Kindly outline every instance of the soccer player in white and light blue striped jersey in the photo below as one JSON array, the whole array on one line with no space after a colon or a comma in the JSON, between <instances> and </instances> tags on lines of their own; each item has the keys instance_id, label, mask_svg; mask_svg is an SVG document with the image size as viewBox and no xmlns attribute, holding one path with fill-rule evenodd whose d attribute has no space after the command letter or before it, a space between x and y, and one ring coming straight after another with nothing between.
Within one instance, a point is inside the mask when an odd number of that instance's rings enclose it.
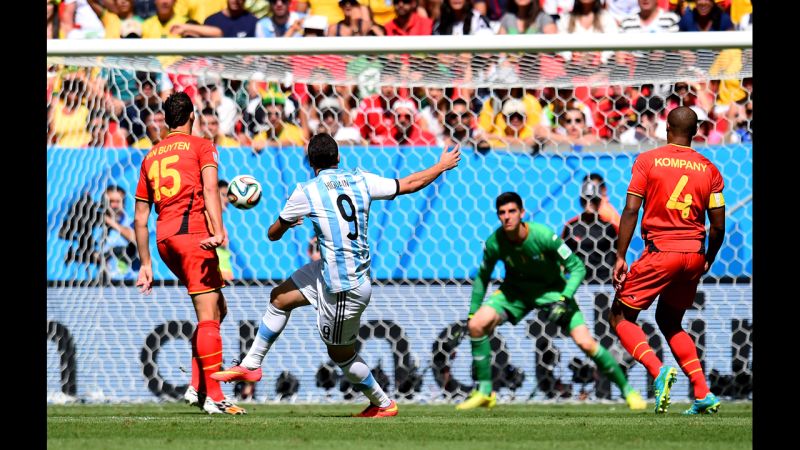
<instances>
[{"instance_id":1,"label":"soccer player in white and light blue striped jersey","mask_svg":"<svg viewBox=\"0 0 800 450\"><path fill-rule=\"evenodd\" d=\"M280 239L289 228L302 224L304 217L309 217L320 245L321 259L307 264L293 273L291 277L271 291L271 299L253 344L240 364L211 376L220 381L259 381L262 375L261 364L272 343L278 338L294 308L311 304L317 311L318 330L328 349L328 354L341 368L349 381L369 398L371 404L357 417L386 417L396 415L398 410L395 402L389 398L372 376L369 368L355 350L361 314L369 303L371 292L369 244L367 240L367 228L370 204L374 200L392 199L399 195L415 192L427 186L444 172L457 166L460 160L460 151L457 145L452 151L445 149L435 165L401 179L388 179L360 170L339 168L338 144L330 135L322 133L311 138L308 147L308 159L317 176L308 182L298 184L276 221L269 227L268 236L273 241Z\"/></svg>"}]
</instances>

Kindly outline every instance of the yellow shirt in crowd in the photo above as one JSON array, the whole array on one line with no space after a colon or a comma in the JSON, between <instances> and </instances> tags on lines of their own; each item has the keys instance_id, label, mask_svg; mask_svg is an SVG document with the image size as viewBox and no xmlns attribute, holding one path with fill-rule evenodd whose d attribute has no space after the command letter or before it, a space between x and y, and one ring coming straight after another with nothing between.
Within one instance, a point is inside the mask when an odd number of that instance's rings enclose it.
<instances>
[{"instance_id":1,"label":"yellow shirt in crowd","mask_svg":"<svg viewBox=\"0 0 800 450\"><path fill-rule=\"evenodd\" d=\"M393 0L358 0L361 5L366 6L372 11L374 22L380 25L384 25L395 18L396 14L394 9Z\"/></svg>"},{"instance_id":2,"label":"yellow shirt in crowd","mask_svg":"<svg viewBox=\"0 0 800 450\"><path fill-rule=\"evenodd\" d=\"M89 109L83 105L79 105L71 114L64 111L65 104L60 99L56 104L53 110L52 130L56 138L56 145L66 147L82 147L87 145L91 139L91 135L86 129L89 117Z\"/></svg>"},{"instance_id":3,"label":"yellow shirt in crowd","mask_svg":"<svg viewBox=\"0 0 800 450\"><path fill-rule=\"evenodd\" d=\"M493 110L492 101L485 101L479 115L479 127L488 133L500 135L504 135L506 124L504 115ZM526 110L526 119L525 123L526 127L534 127L539 124L541 118L542 108L537 98L530 94L525 94L522 100Z\"/></svg>"},{"instance_id":4,"label":"yellow shirt in crowd","mask_svg":"<svg viewBox=\"0 0 800 450\"><path fill-rule=\"evenodd\" d=\"M177 34L170 33L170 30L174 25L185 24L188 20L186 16L175 14L166 24L162 24L157 15L152 16L144 21L142 25L142 38L147 39L172 38L180 38L181 36Z\"/></svg>"},{"instance_id":5,"label":"yellow shirt in crowd","mask_svg":"<svg viewBox=\"0 0 800 450\"><path fill-rule=\"evenodd\" d=\"M176 0L174 8L175 15L187 17L195 21L199 24L203 24L207 17L221 11L227 7L227 0Z\"/></svg>"},{"instance_id":6,"label":"yellow shirt in crowd","mask_svg":"<svg viewBox=\"0 0 800 450\"><path fill-rule=\"evenodd\" d=\"M305 143L303 132L298 126L284 122L282 130L277 137L278 142L285 145L290 145L303 146ZM268 139L267 131L262 131L253 138L253 142L262 141L267 141Z\"/></svg>"}]
</instances>

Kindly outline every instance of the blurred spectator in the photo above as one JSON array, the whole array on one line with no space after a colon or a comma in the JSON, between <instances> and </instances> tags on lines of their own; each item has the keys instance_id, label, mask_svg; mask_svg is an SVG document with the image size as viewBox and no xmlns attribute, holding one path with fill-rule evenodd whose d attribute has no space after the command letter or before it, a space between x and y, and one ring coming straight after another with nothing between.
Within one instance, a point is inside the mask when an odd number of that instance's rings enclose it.
<instances>
[{"instance_id":1,"label":"blurred spectator","mask_svg":"<svg viewBox=\"0 0 800 450\"><path fill-rule=\"evenodd\" d=\"M751 0L732 0L730 8L730 14L732 22L735 24L738 30L745 30L752 27L752 13L753 9Z\"/></svg>"},{"instance_id":2,"label":"blurred spectator","mask_svg":"<svg viewBox=\"0 0 800 450\"><path fill-rule=\"evenodd\" d=\"M223 10L227 4L227 0L177 0L175 3L175 11L176 15L186 17L198 24L203 24L208 17Z\"/></svg>"},{"instance_id":3,"label":"blurred spectator","mask_svg":"<svg viewBox=\"0 0 800 450\"><path fill-rule=\"evenodd\" d=\"M313 236L309 241L307 247L306 252L311 262L321 259L320 247L316 236Z\"/></svg>"},{"instance_id":4,"label":"blurred spectator","mask_svg":"<svg viewBox=\"0 0 800 450\"><path fill-rule=\"evenodd\" d=\"M534 126L528 116L526 104L521 100L512 97L506 99L503 103L501 113L504 119L505 125L494 133L481 136L490 141L490 145L494 149L529 150L533 150L535 139Z\"/></svg>"},{"instance_id":5,"label":"blurred spectator","mask_svg":"<svg viewBox=\"0 0 800 450\"><path fill-rule=\"evenodd\" d=\"M656 132L660 122L659 117L664 108L663 100L659 97L647 97L640 96L637 100L635 107L635 111L629 119L630 128L621 134L619 139L620 143L628 145L635 145L641 143L645 145L656 145L660 139L657 136Z\"/></svg>"},{"instance_id":6,"label":"blurred spectator","mask_svg":"<svg viewBox=\"0 0 800 450\"><path fill-rule=\"evenodd\" d=\"M47 39L55 39L59 37L58 5L58 0L46 0L47 15Z\"/></svg>"},{"instance_id":7,"label":"blurred spectator","mask_svg":"<svg viewBox=\"0 0 800 450\"><path fill-rule=\"evenodd\" d=\"M141 113L145 110L153 111L161 108L161 99L156 89L156 83L151 79L147 73L137 74L137 82L141 87L133 92L138 92L132 103L127 106L125 110L125 120L122 121L122 127L128 130L129 138L129 143L133 143L146 136L145 125L144 119ZM160 79L168 80L168 77L164 76ZM110 76L113 76L113 72L110 72Z\"/></svg>"},{"instance_id":8,"label":"blurred spectator","mask_svg":"<svg viewBox=\"0 0 800 450\"><path fill-rule=\"evenodd\" d=\"M690 108L698 115L698 130L693 139L694 142L701 142L710 145L716 145L724 142L724 135L716 129L715 124L704 110L697 106L691 106Z\"/></svg>"},{"instance_id":9,"label":"blurred spectator","mask_svg":"<svg viewBox=\"0 0 800 450\"><path fill-rule=\"evenodd\" d=\"M679 25L680 31L730 31L734 29L733 23L729 15L723 11L721 7L712 0L697 0L695 9L691 10L687 7L683 13Z\"/></svg>"},{"instance_id":10,"label":"blurred spectator","mask_svg":"<svg viewBox=\"0 0 800 450\"><path fill-rule=\"evenodd\" d=\"M58 146L69 147L84 147L90 142L91 136L87 130L89 119L89 109L82 104L81 98L85 93L85 84L78 78L68 78L63 81L59 98L53 107L52 120L53 143Z\"/></svg>"},{"instance_id":11,"label":"blurred spectator","mask_svg":"<svg viewBox=\"0 0 800 450\"><path fill-rule=\"evenodd\" d=\"M669 10L678 14L682 16L686 10L690 11L696 7L697 0L668 0L669 6ZM731 0L714 0L715 3L719 4L723 4Z\"/></svg>"},{"instance_id":12,"label":"blurred spectator","mask_svg":"<svg viewBox=\"0 0 800 450\"><path fill-rule=\"evenodd\" d=\"M474 149L478 147L478 141L475 136L474 129L474 114L469 110L467 101L462 98L453 100L451 110L445 115L444 124L444 132L445 136L443 145L448 148L452 147L456 144L460 144L462 148L467 148Z\"/></svg>"},{"instance_id":13,"label":"blurred spectator","mask_svg":"<svg viewBox=\"0 0 800 450\"><path fill-rule=\"evenodd\" d=\"M525 121L525 127L529 128L531 132L535 131L540 122L542 114L542 107L537 98L527 93L520 86L509 89L499 88L492 89L489 97L483 104L478 117L478 125L483 137L488 140L502 138L512 131L508 129L507 114L502 113L502 109L506 107L505 100L510 99L515 99L520 101L524 108L522 115ZM509 103L508 108L519 109L515 103ZM518 78L505 80L512 82L518 81ZM525 131L525 138L528 138L528 131Z\"/></svg>"},{"instance_id":14,"label":"blurred spectator","mask_svg":"<svg viewBox=\"0 0 800 450\"><path fill-rule=\"evenodd\" d=\"M543 11L547 14L551 16L554 20L558 21L561 16L567 14L571 12L574 4L574 0L544 0L541 2Z\"/></svg>"},{"instance_id":15,"label":"blurred spectator","mask_svg":"<svg viewBox=\"0 0 800 450\"><path fill-rule=\"evenodd\" d=\"M110 8L104 10L101 16L102 22L105 28L105 36L107 39L118 38L140 38L142 35L142 27L143 19L134 14L134 5L132 0L105 0L109 6L114 5L114 12Z\"/></svg>"},{"instance_id":16,"label":"blurred spectator","mask_svg":"<svg viewBox=\"0 0 800 450\"><path fill-rule=\"evenodd\" d=\"M499 34L537 34L541 33L552 34L557 32L557 28L551 16L543 12L541 8L538 0L511 0L508 4L508 12L505 13L500 20L500 25Z\"/></svg>"},{"instance_id":17,"label":"blurred spectator","mask_svg":"<svg viewBox=\"0 0 800 450\"><path fill-rule=\"evenodd\" d=\"M155 0L156 14L143 22L142 27L142 38L149 39L172 38L178 38L182 37L178 29L173 29L177 25L181 25L186 23L188 19L186 16L176 14L175 9L175 0Z\"/></svg>"},{"instance_id":18,"label":"blurred spectator","mask_svg":"<svg viewBox=\"0 0 800 450\"><path fill-rule=\"evenodd\" d=\"M302 37L325 37L328 27L328 21L326 17L321 15L312 15L304 18L302 22ZM294 35L289 31L287 31L286 37L290 37Z\"/></svg>"},{"instance_id":19,"label":"blurred spectator","mask_svg":"<svg viewBox=\"0 0 800 450\"><path fill-rule=\"evenodd\" d=\"M232 135L234 131L239 109L234 100L224 95L220 79L213 77L199 77L197 89L199 98L197 104L200 109L210 108L215 110L219 121L220 132L225 135Z\"/></svg>"},{"instance_id":20,"label":"blurred spectator","mask_svg":"<svg viewBox=\"0 0 800 450\"><path fill-rule=\"evenodd\" d=\"M99 268L97 277L104 283L110 280L129 280L136 279L139 263L136 248L132 216L130 220L125 212L126 191L117 185L109 185L104 192L103 203L103 226L98 228L99 235L96 241L99 245L99 249L94 255L94 259Z\"/></svg>"},{"instance_id":21,"label":"blurred spectator","mask_svg":"<svg viewBox=\"0 0 800 450\"><path fill-rule=\"evenodd\" d=\"M444 0L442 4L440 16L438 20L434 25L433 34L438 35L491 35L495 34L487 17L481 14L478 10L474 9L472 0Z\"/></svg>"},{"instance_id":22,"label":"blurred spectator","mask_svg":"<svg viewBox=\"0 0 800 450\"><path fill-rule=\"evenodd\" d=\"M748 95L744 89L738 77L719 80L713 80L711 88L715 88L716 95L715 102L714 113L719 116L727 113L731 117L735 116L747 100ZM720 53L715 59L708 71L709 77L716 78L733 75L740 73L743 67L742 54L742 49L724 49Z\"/></svg>"},{"instance_id":23,"label":"blurred spectator","mask_svg":"<svg viewBox=\"0 0 800 450\"><path fill-rule=\"evenodd\" d=\"M253 139L251 145L256 152L260 152L267 146L298 146L302 147L305 143L303 132L299 127L284 120L284 106L286 102L285 97L265 97L263 100L266 111L267 122L265 129L256 135Z\"/></svg>"},{"instance_id":24,"label":"blurred spectator","mask_svg":"<svg viewBox=\"0 0 800 450\"><path fill-rule=\"evenodd\" d=\"M415 146L434 145L436 140L434 135L429 132L422 129L417 123L417 112L416 107L412 101L408 100L401 100L394 103L392 107L396 120L395 126L392 133L392 142L389 144Z\"/></svg>"},{"instance_id":25,"label":"blurred spectator","mask_svg":"<svg viewBox=\"0 0 800 450\"><path fill-rule=\"evenodd\" d=\"M679 25L680 17L676 14L659 8L657 0L638 0L639 11L622 19L620 26L620 33L651 33L674 32L679 31ZM617 65L633 65L635 69L635 77L645 77L647 73L658 72L665 69L665 65L674 63L668 62L663 51L651 51L647 53L637 51L633 52L617 52Z\"/></svg>"},{"instance_id":26,"label":"blurred spectator","mask_svg":"<svg viewBox=\"0 0 800 450\"><path fill-rule=\"evenodd\" d=\"M216 27L222 30L222 36L230 38L255 37L255 30L258 19L244 7L244 0L227 0L227 6L221 11L211 15L205 20L204 25Z\"/></svg>"},{"instance_id":27,"label":"blurred spectator","mask_svg":"<svg viewBox=\"0 0 800 450\"><path fill-rule=\"evenodd\" d=\"M657 0L638 0L638 4L639 8L638 12L634 13L623 18L620 25L620 32L625 33L645 33L676 32L680 30L678 24L681 19L678 15L672 12L666 11L659 7Z\"/></svg>"},{"instance_id":28,"label":"blurred spectator","mask_svg":"<svg viewBox=\"0 0 800 450\"><path fill-rule=\"evenodd\" d=\"M245 0L245 8L251 13L259 20L265 17L269 14L271 9L269 0Z\"/></svg>"},{"instance_id":29,"label":"blurred spectator","mask_svg":"<svg viewBox=\"0 0 800 450\"><path fill-rule=\"evenodd\" d=\"M100 1L96 0L63 0L63 5L59 15L60 21L60 33L62 38L73 39L105 38L105 30L100 18L103 12L103 7Z\"/></svg>"},{"instance_id":30,"label":"blurred spectator","mask_svg":"<svg viewBox=\"0 0 800 450\"><path fill-rule=\"evenodd\" d=\"M139 83L136 74L134 70L118 68L104 68L100 70L99 78L104 80L108 88L113 96L123 102L127 106L134 102L136 93L139 91Z\"/></svg>"},{"instance_id":31,"label":"blurred spectator","mask_svg":"<svg viewBox=\"0 0 800 450\"><path fill-rule=\"evenodd\" d=\"M618 25L610 13L603 9L602 0L574 0L572 11L562 15L557 24L558 33L575 34L606 34L618 32ZM568 51L559 53L563 58L576 65L587 66L595 66L607 63L613 54L613 51L593 52L572 52Z\"/></svg>"},{"instance_id":32,"label":"blurred spectator","mask_svg":"<svg viewBox=\"0 0 800 450\"><path fill-rule=\"evenodd\" d=\"M620 220L620 214L610 201L606 184L602 175L593 172L583 178L582 182L592 181L597 185L601 199L598 209L599 214L602 219L614 225L616 231L618 231Z\"/></svg>"},{"instance_id":33,"label":"blurred spectator","mask_svg":"<svg viewBox=\"0 0 800 450\"><path fill-rule=\"evenodd\" d=\"M89 124L87 126L91 137L88 147L119 148L127 148L127 143L125 137L125 133L119 129L117 122L111 121L109 115L103 110L95 110L91 112Z\"/></svg>"},{"instance_id":34,"label":"blurred spectator","mask_svg":"<svg viewBox=\"0 0 800 450\"><path fill-rule=\"evenodd\" d=\"M738 114L734 118L733 124L734 126L730 138L730 142L735 143L752 143L752 102L748 102L742 112Z\"/></svg>"},{"instance_id":35,"label":"blurred spectator","mask_svg":"<svg viewBox=\"0 0 800 450\"><path fill-rule=\"evenodd\" d=\"M444 135L442 125L444 116L444 112L450 109L449 100L444 97L444 89L436 87L416 88L414 98L421 98L421 107L418 114L422 128L430 132L435 136L440 137ZM441 140L436 144L441 146Z\"/></svg>"},{"instance_id":36,"label":"blurred spectator","mask_svg":"<svg viewBox=\"0 0 800 450\"><path fill-rule=\"evenodd\" d=\"M297 13L289 11L289 0L270 0L271 16L260 19L256 25L256 37L282 37L287 34L299 37L302 29L302 22L300 19L305 16ZM288 33L291 29L292 33Z\"/></svg>"},{"instance_id":37,"label":"blurred spectator","mask_svg":"<svg viewBox=\"0 0 800 450\"><path fill-rule=\"evenodd\" d=\"M586 276L584 281L589 284L610 284L612 272L616 259L616 242L618 235L616 227L611 223L601 217L598 211L601 200L598 185L591 181L584 181L581 186L580 197L580 202L583 212L566 223L561 236L567 246L580 257L586 267Z\"/></svg>"},{"instance_id":38,"label":"blurred spectator","mask_svg":"<svg viewBox=\"0 0 800 450\"><path fill-rule=\"evenodd\" d=\"M439 19L441 10L442 0L418 0L419 5L416 12L419 16L431 19L432 23L436 23Z\"/></svg>"},{"instance_id":39,"label":"blurred spectator","mask_svg":"<svg viewBox=\"0 0 800 450\"><path fill-rule=\"evenodd\" d=\"M326 17L328 23L337 23L344 19L344 14L338 4L338 0L296 0L295 5L296 11L299 13L311 15L320 15ZM357 17L361 17L361 11L360 9L355 13Z\"/></svg>"},{"instance_id":40,"label":"blurred spectator","mask_svg":"<svg viewBox=\"0 0 800 450\"><path fill-rule=\"evenodd\" d=\"M232 254L230 250L230 244L227 232L223 243L215 249L219 259L219 267L223 280L229 282L234 280L234 276L232 264ZM221 199L221 204L222 212L225 212L229 203L227 196L229 183L223 179L218 179L218 187Z\"/></svg>"},{"instance_id":41,"label":"blurred spectator","mask_svg":"<svg viewBox=\"0 0 800 450\"><path fill-rule=\"evenodd\" d=\"M212 108L205 107L200 114L200 126L198 127L201 133L201 136L212 141L216 147L239 147L240 145L238 140L221 132L218 117L216 111Z\"/></svg>"},{"instance_id":42,"label":"blurred spectator","mask_svg":"<svg viewBox=\"0 0 800 450\"><path fill-rule=\"evenodd\" d=\"M339 0L338 4L343 11L344 19L330 25L327 31L327 36L364 36L372 23L368 16L364 18L360 12L360 5L358 0Z\"/></svg>"},{"instance_id":43,"label":"blurred spectator","mask_svg":"<svg viewBox=\"0 0 800 450\"><path fill-rule=\"evenodd\" d=\"M432 35L433 20L421 16L416 12L418 7L417 0L394 0L394 9L396 17L384 24L387 36L427 35Z\"/></svg>"},{"instance_id":44,"label":"blurred spectator","mask_svg":"<svg viewBox=\"0 0 800 450\"><path fill-rule=\"evenodd\" d=\"M604 0L605 6L606 9L619 25L624 18L637 13L639 11L640 7L637 0Z\"/></svg>"},{"instance_id":45,"label":"blurred spectator","mask_svg":"<svg viewBox=\"0 0 800 450\"><path fill-rule=\"evenodd\" d=\"M316 129L318 133L323 132L331 135L340 144L354 144L359 145L365 143L358 129L354 127L344 125L342 119L342 109L340 100L337 98L327 97L319 103L321 121L315 121L316 123L310 125L311 129Z\"/></svg>"},{"instance_id":46,"label":"blurred spectator","mask_svg":"<svg viewBox=\"0 0 800 450\"><path fill-rule=\"evenodd\" d=\"M564 143L572 145L574 150L579 150L584 146L597 144L602 141L586 126L586 115L580 109L574 108L568 108L559 119L559 127L555 133L550 133L548 137L551 142L558 143Z\"/></svg>"},{"instance_id":47,"label":"blurred spectator","mask_svg":"<svg viewBox=\"0 0 800 450\"><path fill-rule=\"evenodd\" d=\"M140 17L144 20L156 14L155 0L131 0L134 2L134 6L135 14Z\"/></svg>"},{"instance_id":48,"label":"blurred spectator","mask_svg":"<svg viewBox=\"0 0 800 450\"><path fill-rule=\"evenodd\" d=\"M384 26L396 17L395 11L392 0L358 0L361 4L362 17L367 18L371 18L371 22Z\"/></svg>"},{"instance_id":49,"label":"blurred spectator","mask_svg":"<svg viewBox=\"0 0 800 450\"><path fill-rule=\"evenodd\" d=\"M636 145L640 144L650 146L655 145L658 139L655 134L656 126L656 115L651 111L645 111L636 115L631 115L627 122L628 128L619 134L619 143L627 145Z\"/></svg>"},{"instance_id":50,"label":"blurred spectator","mask_svg":"<svg viewBox=\"0 0 800 450\"><path fill-rule=\"evenodd\" d=\"M359 128L362 137L368 140L370 144L381 145L391 139L391 131L395 121L395 117L391 113L391 109L394 102L399 100L397 95L397 91L395 86L391 84L387 84L380 87L380 92L367 97L361 100L357 109L354 121L354 125Z\"/></svg>"},{"instance_id":51,"label":"blurred spectator","mask_svg":"<svg viewBox=\"0 0 800 450\"><path fill-rule=\"evenodd\" d=\"M514 0L474 0L474 8L481 14L487 17L493 25L493 31L498 29L494 28L505 12L509 10L509 6Z\"/></svg>"},{"instance_id":52,"label":"blurred spectator","mask_svg":"<svg viewBox=\"0 0 800 450\"><path fill-rule=\"evenodd\" d=\"M147 109L141 112L141 118L145 125L145 136L134 143L132 147L143 150L149 150L156 145L168 135L169 131L166 124L164 112L160 109L153 111Z\"/></svg>"}]
</instances>

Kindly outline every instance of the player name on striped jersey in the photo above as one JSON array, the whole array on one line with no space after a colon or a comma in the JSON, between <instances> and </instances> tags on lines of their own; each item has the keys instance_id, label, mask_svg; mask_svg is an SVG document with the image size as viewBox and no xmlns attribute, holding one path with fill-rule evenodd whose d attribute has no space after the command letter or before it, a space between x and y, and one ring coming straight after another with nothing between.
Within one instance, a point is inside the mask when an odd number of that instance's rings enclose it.
<instances>
[{"instance_id":1,"label":"player name on striped jersey","mask_svg":"<svg viewBox=\"0 0 800 450\"><path fill-rule=\"evenodd\" d=\"M702 172L705 172L709 164L700 163L688 160L677 158L670 158L664 157L662 158L655 158L654 163L655 167L670 167L684 169L689 169Z\"/></svg>"},{"instance_id":2,"label":"player name on striped jersey","mask_svg":"<svg viewBox=\"0 0 800 450\"><path fill-rule=\"evenodd\" d=\"M323 279L329 291L333 293L354 289L360 285L368 278L371 259L367 237L367 227L370 205L373 200L390 199L396 195L399 186L397 180L380 177L358 169L351 170L336 168L324 169L312 180L299 184L288 200L279 217L292 222L303 216L309 216L320 244L320 249L323 262Z\"/></svg>"}]
</instances>

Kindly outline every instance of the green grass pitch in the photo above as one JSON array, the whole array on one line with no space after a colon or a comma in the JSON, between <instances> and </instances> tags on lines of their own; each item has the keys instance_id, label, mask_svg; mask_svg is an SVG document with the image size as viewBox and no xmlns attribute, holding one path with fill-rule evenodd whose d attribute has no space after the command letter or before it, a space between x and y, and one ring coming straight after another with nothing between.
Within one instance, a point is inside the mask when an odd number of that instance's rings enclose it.
<instances>
[{"instance_id":1,"label":"green grass pitch","mask_svg":"<svg viewBox=\"0 0 800 450\"><path fill-rule=\"evenodd\" d=\"M361 404L311 405L244 404L249 414L245 416L207 416L198 409L179 404L103 405L47 406L47 448L90 450L95 449L145 449L212 448L216 450L253 448L266 449L289 449L302 448L351 450L372 448L391 449L528 449L532 448L573 449L732 449L752 447L752 403L727 403L723 401L719 414L712 416L681 416L688 404L674 404L667 415L656 416L651 410L632 412L621 404L568 405L536 404L499 405L493 410L478 410L456 413L452 405L400 404L400 416L386 419L359 419L348 417L351 413L360 411Z\"/></svg>"}]
</instances>

